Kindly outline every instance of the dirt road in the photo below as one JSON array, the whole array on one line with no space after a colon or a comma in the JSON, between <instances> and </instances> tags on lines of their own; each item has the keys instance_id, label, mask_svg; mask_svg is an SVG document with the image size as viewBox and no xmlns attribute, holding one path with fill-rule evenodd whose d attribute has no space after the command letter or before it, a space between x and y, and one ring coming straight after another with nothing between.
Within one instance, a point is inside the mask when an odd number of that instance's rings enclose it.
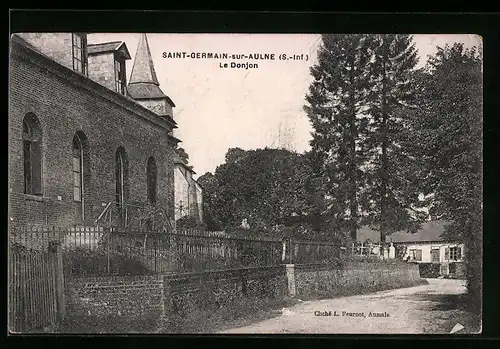
<instances>
[{"instance_id":1,"label":"dirt road","mask_svg":"<svg viewBox=\"0 0 500 349\"><path fill-rule=\"evenodd\" d=\"M364 295L322 300L306 301L289 308L283 308L281 316L248 326L229 330L220 333L306 333L329 334L413 334L436 333L449 333L457 322L466 327L456 334L480 331L469 314L459 309L458 301L465 290L465 281L444 279L427 279L428 284L409 288L385 291Z\"/></svg>"}]
</instances>

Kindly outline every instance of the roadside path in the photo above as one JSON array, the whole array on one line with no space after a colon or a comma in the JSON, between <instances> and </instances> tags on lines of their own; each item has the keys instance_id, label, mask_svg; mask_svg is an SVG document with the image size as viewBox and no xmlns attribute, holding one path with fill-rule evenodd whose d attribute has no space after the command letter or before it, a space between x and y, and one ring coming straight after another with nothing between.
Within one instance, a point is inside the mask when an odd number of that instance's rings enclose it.
<instances>
[{"instance_id":1,"label":"roadside path","mask_svg":"<svg viewBox=\"0 0 500 349\"><path fill-rule=\"evenodd\" d=\"M458 320L464 322L464 312L457 310L453 301L457 299L459 295L465 292L465 281L461 280L441 279L427 279L429 284L408 288L384 291L363 295L324 300L306 301L291 307L282 309L282 316L257 323L252 325L225 331L220 333L276 333L357 334L413 334L436 333L449 333ZM320 312L331 316L317 316L314 312ZM370 316L370 312L375 313L389 316ZM467 328L459 332L467 332Z\"/></svg>"}]
</instances>

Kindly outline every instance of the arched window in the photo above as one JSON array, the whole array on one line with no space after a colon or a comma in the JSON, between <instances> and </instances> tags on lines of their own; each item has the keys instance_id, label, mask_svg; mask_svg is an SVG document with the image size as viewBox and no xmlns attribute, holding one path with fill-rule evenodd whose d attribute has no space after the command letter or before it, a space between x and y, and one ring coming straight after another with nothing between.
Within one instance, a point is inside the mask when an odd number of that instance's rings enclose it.
<instances>
[{"instance_id":1,"label":"arched window","mask_svg":"<svg viewBox=\"0 0 500 349\"><path fill-rule=\"evenodd\" d=\"M115 156L115 182L116 184L115 189L116 197L115 195L116 206L117 206L120 219L120 224L127 225L127 214L126 209L128 189L128 161L126 152L124 147L120 146L117 150Z\"/></svg>"},{"instance_id":2,"label":"arched window","mask_svg":"<svg viewBox=\"0 0 500 349\"><path fill-rule=\"evenodd\" d=\"M75 217L77 221L83 221L84 217L84 183L83 179L84 167L84 152L83 141L78 134L75 134L73 138L73 155L72 159L73 183L73 190L75 206Z\"/></svg>"},{"instance_id":3,"label":"arched window","mask_svg":"<svg viewBox=\"0 0 500 349\"><path fill-rule=\"evenodd\" d=\"M156 203L157 189L157 169L155 160L152 156L148 158L147 169L147 192L148 202L153 205L157 204Z\"/></svg>"},{"instance_id":4,"label":"arched window","mask_svg":"<svg viewBox=\"0 0 500 349\"><path fill-rule=\"evenodd\" d=\"M30 113L25 116L23 123L23 151L24 173L24 194L41 195L42 193L42 164L41 141L41 128L38 120L34 114Z\"/></svg>"}]
</instances>

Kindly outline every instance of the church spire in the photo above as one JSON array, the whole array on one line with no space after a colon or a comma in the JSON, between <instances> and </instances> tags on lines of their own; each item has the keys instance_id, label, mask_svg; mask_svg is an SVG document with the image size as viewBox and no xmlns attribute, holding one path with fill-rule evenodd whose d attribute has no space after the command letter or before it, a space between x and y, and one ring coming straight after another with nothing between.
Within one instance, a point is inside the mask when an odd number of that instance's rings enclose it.
<instances>
[{"instance_id":1,"label":"church spire","mask_svg":"<svg viewBox=\"0 0 500 349\"><path fill-rule=\"evenodd\" d=\"M147 37L145 33L141 34L134 61L130 79L129 84L140 83L151 83L158 86L159 84L154 67L153 61L148 42Z\"/></svg>"},{"instance_id":2,"label":"church spire","mask_svg":"<svg viewBox=\"0 0 500 349\"><path fill-rule=\"evenodd\" d=\"M127 88L128 96L132 98L142 105L161 116L169 116L173 118L173 112L172 108L176 106L171 99L166 95L163 92L160 88L146 34L143 32L140 36L129 82Z\"/></svg>"}]
</instances>

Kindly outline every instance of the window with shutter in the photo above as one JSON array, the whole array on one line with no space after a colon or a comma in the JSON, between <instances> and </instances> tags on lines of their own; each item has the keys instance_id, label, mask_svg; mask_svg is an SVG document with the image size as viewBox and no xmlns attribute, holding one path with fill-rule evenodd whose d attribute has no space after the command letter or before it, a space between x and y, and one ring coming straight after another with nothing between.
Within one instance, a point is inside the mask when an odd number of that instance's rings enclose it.
<instances>
[{"instance_id":1,"label":"window with shutter","mask_svg":"<svg viewBox=\"0 0 500 349\"><path fill-rule=\"evenodd\" d=\"M422 261L422 250L416 250L416 256L415 256L417 261Z\"/></svg>"}]
</instances>

